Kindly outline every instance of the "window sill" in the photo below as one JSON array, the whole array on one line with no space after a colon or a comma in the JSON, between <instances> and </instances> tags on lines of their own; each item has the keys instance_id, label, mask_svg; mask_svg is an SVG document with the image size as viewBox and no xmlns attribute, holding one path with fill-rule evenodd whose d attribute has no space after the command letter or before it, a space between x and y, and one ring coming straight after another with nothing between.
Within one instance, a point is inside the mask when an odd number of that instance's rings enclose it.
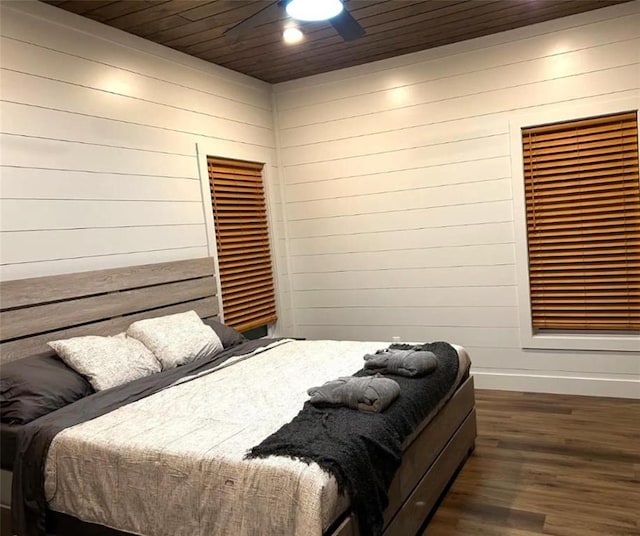
<instances>
[{"instance_id":1,"label":"window sill","mask_svg":"<svg viewBox=\"0 0 640 536\"><path fill-rule=\"evenodd\" d=\"M640 352L640 334L626 334L622 335L587 333L582 334L568 333L558 333L548 334L522 334L521 346L525 349L563 350L608 351L635 352Z\"/></svg>"}]
</instances>

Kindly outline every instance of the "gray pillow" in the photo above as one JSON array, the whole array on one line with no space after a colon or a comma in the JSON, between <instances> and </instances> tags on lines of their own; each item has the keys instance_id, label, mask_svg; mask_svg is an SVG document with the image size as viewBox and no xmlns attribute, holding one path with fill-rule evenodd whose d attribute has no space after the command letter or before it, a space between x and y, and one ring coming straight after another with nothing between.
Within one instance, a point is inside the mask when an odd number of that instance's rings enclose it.
<instances>
[{"instance_id":1,"label":"gray pillow","mask_svg":"<svg viewBox=\"0 0 640 536\"><path fill-rule=\"evenodd\" d=\"M156 357L161 364L163 369L169 369L221 351L223 347L220 339L211 327L205 325L195 311L188 312L138 321L130 325L126 334L142 342Z\"/></svg>"},{"instance_id":2,"label":"gray pillow","mask_svg":"<svg viewBox=\"0 0 640 536\"><path fill-rule=\"evenodd\" d=\"M0 374L0 412L2 421L14 424L24 424L82 398L93 394L94 390L86 379L61 361L51 349L47 353L37 354L3 364Z\"/></svg>"},{"instance_id":3,"label":"gray pillow","mask_svg":"<svg viewBox=\"0 0 640 536\"><path fill-rule=\"evenodd\" d=\"M152 353L139 341L134 338L128 337L124 333L113 337L86 336L54 341L47 343L58 355L63 362L80 374L86 377L96 391L100 391L144 377L160 371L161 365Z\"/></svg>"},{"instance_id":4,"label":"gray pillow","mask_svg":"<svg viewBox=\"0 0 640 536\"><path fill-rule=\"evenodd\" d=\"M204 324L211 327L219 337L225 349L246 342L247 340L243 335L234 329L221 323L213 318L208 318L203 320Z\"/></svg>"}]
</instances>

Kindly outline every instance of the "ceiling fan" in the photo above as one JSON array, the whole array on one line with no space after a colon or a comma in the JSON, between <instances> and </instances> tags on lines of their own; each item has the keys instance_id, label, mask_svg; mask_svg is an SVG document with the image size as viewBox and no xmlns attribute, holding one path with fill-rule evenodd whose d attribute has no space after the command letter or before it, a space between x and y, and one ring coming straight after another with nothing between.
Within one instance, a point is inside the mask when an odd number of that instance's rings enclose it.
<instances>
[{"instance_id":1,"label":"ceiling fan","mask_svg":"<svg viewBox=\"0 0 640 536\"><path fill-rule=\"evenodd\" d=\"M293 19L301 21L328 21L345 41L352 41L365 35L365 30L350 13L343 4L343 0L278 0L271 3L264 8L224 32L225 36L239 38L245 35L258 26L268 23L281 16L283 10Z\"/></svg>"}]
</instances>

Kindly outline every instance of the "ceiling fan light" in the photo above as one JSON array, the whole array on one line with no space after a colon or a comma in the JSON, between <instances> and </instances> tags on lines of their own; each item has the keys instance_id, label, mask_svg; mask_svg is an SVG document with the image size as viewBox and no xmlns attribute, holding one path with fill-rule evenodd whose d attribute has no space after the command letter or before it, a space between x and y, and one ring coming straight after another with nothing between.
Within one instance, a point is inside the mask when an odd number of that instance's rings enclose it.
<instances>
[{"instance_id":1,"label":"ceiling fan light","mask_svg":"<svg viewBox=\"0 0 640 536\"><path fill-rule=\"evenodd\" d=\"M288 15L297 20L308 21L320 21L332 18L340 13L343 9L343 3L339 0L290 0L285 7Z\"/></svg>"},{"instance_id":2,"label":"ceiling fan light","mask_svg":"<svg viewBox=\"0 0 640 536\"><path fill-rule=\"evenodd\" d=\"M293 27L284 29L283 36L284 41L288 44L294 44L298 43L302 41L304 37L303 33L297 28Z\"/></svg>"}]
</instances>

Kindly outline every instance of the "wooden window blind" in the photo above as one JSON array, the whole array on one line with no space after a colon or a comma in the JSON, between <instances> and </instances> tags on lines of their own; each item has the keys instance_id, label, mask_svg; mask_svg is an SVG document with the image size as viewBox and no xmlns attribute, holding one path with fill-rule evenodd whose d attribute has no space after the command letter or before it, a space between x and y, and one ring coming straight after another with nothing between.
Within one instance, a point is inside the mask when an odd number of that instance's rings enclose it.
<instances>
[{"instance_id":1,"label":"wooden window blind","mask_svg":"<svg viewBox=\"0 0 640 536\"><path fill-rule=\"evenodd\" d=\"M632 112L522 129L532 323L535 330L640 330L640 196L638 166L638 139L637 114Z\"/></svg>"},{"instance_id":2,"label":"wooden window blind","mask_svg":"<svg viewBox=\"0 0 640 536\"><path fill-rule=\"evenodd\" d=\"M267 217L262 174L263 164L208 157L209 182L213 207L224 318L226 324L240 331L246 331L253 328L266 325L277 320Z\"/></svg>"}]
</instances>

